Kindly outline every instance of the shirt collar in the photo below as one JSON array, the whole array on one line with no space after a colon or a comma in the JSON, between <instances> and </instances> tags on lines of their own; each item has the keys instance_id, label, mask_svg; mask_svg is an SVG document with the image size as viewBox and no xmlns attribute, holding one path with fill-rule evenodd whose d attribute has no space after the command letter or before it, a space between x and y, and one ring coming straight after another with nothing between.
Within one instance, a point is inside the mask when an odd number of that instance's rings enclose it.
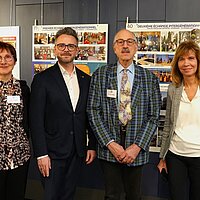
<instances>
[{"instance_id":1,"label":"shirt collar","mask_svg":"<svg viewBox=\"0 0 200 200\"><path fill-rule=\"evenodd\" d=\"M200 97L200 89L198 85L197 91L195 96Z\"/></svg>"},{"instance_id":2,"label":"shirt collar","mask_svg":"<svg viewBox=\"0 0 200 200\"><path fill-rule=\"evenodd\" d=\"M134 64L132 61L131 65L129 65L126 69L132 74L134 74ZM118 61L117 64L117 72L118 74L122 72L123 69L125 69Z\"/></svg>"},{"instance_id":3,"label":"shirt collar","mask_svg":"<svg viewBox=\"0 0 200 200\"><path fill-rule=\"evenodd\" d=\"M60 69L63 76L66 75L70 76L68 72L59 64L59 63L58 61L58 65ZM75 66L73 70L73 71L71 75L71 76L76 75L76 71Z\"/></svg>"}]
</instances>

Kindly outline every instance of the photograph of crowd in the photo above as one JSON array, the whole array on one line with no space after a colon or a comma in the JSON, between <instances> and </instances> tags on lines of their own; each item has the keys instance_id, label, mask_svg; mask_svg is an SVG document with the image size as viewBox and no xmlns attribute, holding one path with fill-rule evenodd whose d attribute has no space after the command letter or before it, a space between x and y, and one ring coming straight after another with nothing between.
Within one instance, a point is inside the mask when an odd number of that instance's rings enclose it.
<instances>
[{"instance_id":1,"label":"photograph of crowd","mask_svg":"<svg viewBox=\"0 0 200 200\"><path fill-rule=\"evenodd\" d=\"M78 33L79 43L82 44L106 44L106 32L80 32Z\"/></svg>"},{"instance_id":2,"label":"photograph of crowd","mask_svg":"<svg viewBox=\"0 0 200 200\"><path fill-rule=\"evenodd\" d=\"M160 83L170 83L172 80L171 72L171 68L148 68L151 72L155 74L159 79Z\"/></svg>"},{"instance_id":3,"label":"photograph of crowd","mask_svg":"<svg viewBox=\"0 0 200 200\"><path fill-rule=\"evenodd\" d=\"M55 42L55 34L53 33L48 33L50 34L46 33L34 33L34 44L41 44L45 45L50 44L54 44Z\"/></svg>"},{"instance_id":4,"label":"photograph of crowd","mask_svg":"<svg viewBox=\"0 0 200 200\"><path fill-rule=\"evenodd\" d=\"M162 51L165 52L174 52L176 49L178 45L178 32L176 31L162 31L161 38L161 43Z\"/></svg>"},{"instance_id":5,"label":"photograph of crowd","mask_svg":"<svg viewBox=\"0 0 200 200\"><path fill-rule=\"evenodd\" d=\"M54 46L40 46L36 47L35 45L34 50L34 59L37 60L55 60L56 58L54 54Z\"/></svg>"},{"instance_id":6,"label":"photograph of crowd","mask_svg":"<svg viewBox=\"0 0 200 200\"><path fill-rule=\"evenodd\" d=\"M138 51L160 51L160 32L135 32L136 37L138 42Z\"/></svg>"},{"instance_id":7,"label":"photograph of crowd","mask_svg":"<svg viewBox=\"0 0 200 200\"><path fill-rule=\"evenodd\" d=\"M174 55L166 54L156 54L155 56L156 60L155 58L156 62L155 65L158 66L171 66L171 63L173 59Z\"/></svg>"},{"instance_id":8,"label":"photograph of crowd","mask_svg":"<svg viewBox=\"0 0 200 200\"><path fill-rule=\"evenodd\" d=\"M80 46L79 48L79 52L75 59L75 60L79 60L96 61L106 61L105 58L106 60L106 56L105 47L103 46Z\"/></svg>"}]
</instances>

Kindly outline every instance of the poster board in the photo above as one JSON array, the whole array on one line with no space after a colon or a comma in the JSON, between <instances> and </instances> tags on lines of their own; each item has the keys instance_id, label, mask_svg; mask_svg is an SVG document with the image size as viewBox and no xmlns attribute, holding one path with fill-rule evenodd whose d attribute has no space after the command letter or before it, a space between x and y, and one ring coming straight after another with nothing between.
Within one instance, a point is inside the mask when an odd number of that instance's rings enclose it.
<instances>
[{"instance_id":1,"label":"poster board","mask_svg":"<svg viewBox=\"0 0 200 200\"><path fill-rule=\"evenodd\" d=\"M80 50L74 61L77 67L78 67L86 73L91 74L100 66L107 64L108 34L108 24L85 24L83 25L55 25L33 26L32 29L32 57L33 71L33 75L53 65L57 60L54 54L55 35L57 31L65 27L71 27L77 32L79 41L78 44Z\"/></svg>"},{"instance_id":2,"label":"poster board","mask_svg":"<svg viewBox=\"0 0 200 200\"><path fill-rule=\"evenodd\" d=\"M3 26L1 27L0 28L0 41L6 42L11 44L15 47L17 54L17 62L13 70L13 76L18 79L20 79L20 45L19 47L20 41L20 36L19 38L20 33L19 26Z\"/></svg>"},{"instance_id":3,"label":"poster board","mask_svg":"<svg viewBox=\"0 0 200 200\"><path fill-rule=\"evenodd\" d=\"M200 45L200 22L187 22L185 23L127 23L125 28L131 31L136 35L138 43L138 50L135 56L136 63L148 69L154 73L158 77L160 81L160 89L162 96L162 105L160 115L158 130L152 141L150 146L150 150L154 152L159 152L161 143L162 132L164 125L165 116L166 108L166 99L168 86L171 81L171 63L175 53L176 49L181 42L188 40L193 40Z\"/></svg>"}]
</instances>

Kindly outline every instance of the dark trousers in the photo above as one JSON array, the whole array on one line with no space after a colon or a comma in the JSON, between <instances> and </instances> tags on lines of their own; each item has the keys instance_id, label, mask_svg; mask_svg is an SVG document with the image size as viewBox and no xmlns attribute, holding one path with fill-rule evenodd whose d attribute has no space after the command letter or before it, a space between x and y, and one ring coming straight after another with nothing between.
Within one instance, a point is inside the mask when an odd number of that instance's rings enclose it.
<instances>
[{"instance_id":1,"label":"dark trousers","mask_svg":"<svg viewBox=\"0 0 200 200\"><path fill-rule=\"evenodd\" d=\"M29 161L23 165L11 170L0 170L0 200L24 200L26 187L27 179L27 175L28 171Z\"/></svg>"},{"instance_id":2,"label":"dark trousers","mask_svg":"<svg viewBox=\"0 0 200 200\"><path fill-rule=\"evenodd\" d=\"M124 164L108 162L103 160L100 160L101 167L102 167L105 179L105 200L120 200L120 197L123 191L125 192L126 200L141 200L141 185L142 167L144 166L130 167Z\"/></svg>"},{"instance_id":3,"label":"dark trousers","mask_svg":"<svg viewBox=\"0 0 200 200\"><path fill-rule=\"evenodd\" d=\"M166 160L168 170L169 184L170 191L172 200L189 200L187 199L194 200L200 200L200 157L187 157L176 155L170 151L167 153ZM189 185L188 183L189 180ZM189 199L188 197L189 194Z\"/></svg>"},{"instance_id":4,"label":"dark trousers","mask_svg":"<svg viewBox=\"0 0 200 200\"><path fill-rule=\"evenodd\" d=\"M79 157L76 152L72 154L74 155L72 155L66 159L60 160L56 160L52 159L51 162L51 168L49 177L42 177L42 182L44 189L45 196L45 200L73 200L76 188L76 184L80 173L81 166L83 163L83 158Z\"/></svg>"}]
</instances>

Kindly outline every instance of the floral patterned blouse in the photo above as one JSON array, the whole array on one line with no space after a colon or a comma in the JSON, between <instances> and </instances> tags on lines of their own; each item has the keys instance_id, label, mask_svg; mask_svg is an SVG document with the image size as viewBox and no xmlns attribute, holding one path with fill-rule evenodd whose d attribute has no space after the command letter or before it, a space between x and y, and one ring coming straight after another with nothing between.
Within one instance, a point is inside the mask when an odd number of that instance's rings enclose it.
<instances>
[{"instance_id":1,"label":"floral patterned blouse","mask_svg":"<svg viewBox=\"0 0 200 200\"><path fill-rule=\"evenodd\" d=\"M22 92L19 81L12 77L8 82L0 81L0 170L7 170L16 168L24 164L30 157L30 147L28 138L26 133L23 127L23 107Z\"/></svg>"}]
</instances>

